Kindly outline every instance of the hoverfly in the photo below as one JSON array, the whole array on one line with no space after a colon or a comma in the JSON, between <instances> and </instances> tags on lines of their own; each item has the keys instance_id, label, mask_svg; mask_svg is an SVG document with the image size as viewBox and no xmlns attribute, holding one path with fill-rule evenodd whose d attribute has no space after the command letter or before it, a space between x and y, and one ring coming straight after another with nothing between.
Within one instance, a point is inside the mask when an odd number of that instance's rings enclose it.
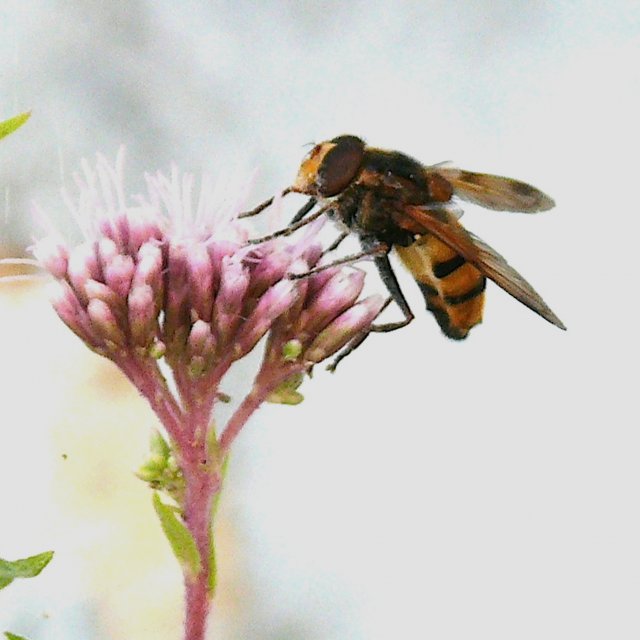
<instances>
[{"instance_id":1,"label":"hoverfly","mask_svg":"<svg viewBox=\"0 0 640 640\"><path fill-rule=\"evenodd\" d=\"M414 318L387 256L392 248L412 274L443 333L450 338L458 340L466 338L471 328L482 321L486 279L491 279L508 293L552 324L564 330L564 325L527 281L497 252L460 224L455 197L492 210L533 213L550 209L555 205L551 198L528 184L509 178L467 171L443 165L427 166L402 153L369 147L357 136L343 135L315 145L303 160L293 185L285 190L310 196L288 227L254 242L259 242L281 235L287 235L325 213L346 229L332 248L349 234L356 234L363 251L319 268L352 262L368 256L373 258L383 282L405 317L402 321L373 325L372 331L390 331L406 325ZM242 217L255 215L268 206L274 199L269 199ZM308 216L316 204L321 206Z\"/></svg>"}]
</instances>

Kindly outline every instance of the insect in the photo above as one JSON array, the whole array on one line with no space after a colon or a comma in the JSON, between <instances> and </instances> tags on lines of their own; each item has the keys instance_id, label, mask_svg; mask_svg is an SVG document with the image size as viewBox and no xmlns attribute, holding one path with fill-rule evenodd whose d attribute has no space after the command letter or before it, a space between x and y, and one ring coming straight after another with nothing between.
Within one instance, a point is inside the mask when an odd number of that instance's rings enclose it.
<instances>
[{"instance_id":1,"label":"insect","mask_svg":"<svg viewBox=\"0 0 640 640\"><path fill-rule=\"evenodd\" d=\"M461 225L457 198L488 209L532 213L552 209L554 201L536 188L511 178L467 171L443 165L426 166L403 153L368 147L362 139L352 135L342 135L314 146L302 162L294 183L283 193L299 193L311 196L288 227L255 242L289 234L321 215L329 215L343 227L344 232L332 248L349 234L356 234L363 250L322 267L352 262L372 256L383 282L405 317L401 321L374 325L370 331L386 332L403 327L415 318L399 285L387 255L393 249L412 274L443 333L456 341L466 338L471 328L482 321L486 279L491 279L508 293L552 324L564 330L564 325L527 281L497 252ZM268 206L274 199L269 199L242 217L255 215ZM319 209L309 215L317 204Z\"/></svg>"}]
</instances>

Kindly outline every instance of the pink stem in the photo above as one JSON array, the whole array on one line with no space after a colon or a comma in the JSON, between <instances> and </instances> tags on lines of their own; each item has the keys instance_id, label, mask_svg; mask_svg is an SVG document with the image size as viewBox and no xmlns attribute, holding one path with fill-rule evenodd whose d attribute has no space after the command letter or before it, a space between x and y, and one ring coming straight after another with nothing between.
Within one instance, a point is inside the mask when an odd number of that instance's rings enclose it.
<instances>
[{"instance_id":1,"label":"pink stem","mask_svg":"<svg viewBox=\"0 0 640 640\"><path fill-rule=\"evenodd\" d=\"M183 468L186 485L184 512L185 520L198 548L201 561L201 569L196 577L185 576L185 640L204 640L207 620L213 594L210 589L210 576L212 569L210 561L212 525L212 508L214 496L220 489L220 479L218 475L212 475L210 468L197 462L191 464L187 463Z\"/></svg>"},{"instance_id":2,"label":"pink stem","mask_svg":"<svg viewBox=\"0 0 640 640\"><path fill-rule=\"evenodd\" d=\"M182 449L188 445L188 435L183 432L183 422L184 416L160 372L152 370L133 359L118 359L117 364L132 382L141 394L146 398L154 412L158 417L170 436Z\"/></svg>"},{"instance_id":3,"label":"pink stem","mask_svg":"<svg viewBox=\"0 0 640 640\"><path fill-rule=\"evenodd\" d=\"M298 365L288 368L284 371L280 369L273 372L268 367L262 370L258 375L252 389L230 418L219 440L220 458L224 459L233 442L249 418L268 396L272 392L285 380L296 373L304 370L303 366Z\"/></svg>"}]
</instances>

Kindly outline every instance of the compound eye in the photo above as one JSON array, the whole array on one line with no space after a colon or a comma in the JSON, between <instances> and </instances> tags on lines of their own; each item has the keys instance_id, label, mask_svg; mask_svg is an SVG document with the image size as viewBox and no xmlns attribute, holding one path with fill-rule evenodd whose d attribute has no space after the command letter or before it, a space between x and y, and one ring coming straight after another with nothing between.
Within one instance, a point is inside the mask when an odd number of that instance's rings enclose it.
<instances>
[{"instance_id":1,"label":"compound eye","mask_svg":"<svg viewBox=\"0 0 640 640\"><path fill-rule=\"evenodd\" d=\"M354 136L341 136L330 141L336 145L328 151L322 160L318 172L318 178L317 182L319 195L326 197L334 196L346 188L356 176L361 166L363 160L365 144L362 140Z\"/></svg>"}]
</instances>

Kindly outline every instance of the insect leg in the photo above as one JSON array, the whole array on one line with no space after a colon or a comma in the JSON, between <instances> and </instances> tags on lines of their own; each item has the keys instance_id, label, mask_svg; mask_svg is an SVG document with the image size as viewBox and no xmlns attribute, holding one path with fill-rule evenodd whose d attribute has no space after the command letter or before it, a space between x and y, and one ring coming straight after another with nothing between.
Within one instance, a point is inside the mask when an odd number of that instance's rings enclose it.
<instances>
[{"instance_id":1,"label":"insect leg","mask_svg":"<svg viewBox=\"0 0 640 640\"><path fill-rule=\"evenodd\" d=\"M391 301L395 301L405 316L403 320L395 322L373 325L354 338L336 357L327 368L328 371L334 372L338 364L362 344L371 333L394 331L407 325L414 319L414 315L411 310L401 290L397 279L386 254L381 256L377 256L374 260L382 280L390 294L390 296L381 310L381 313ZM363 246L367 246L367 242L363 240Z\"/></svg>"},{"instance_id":2,"label":"insect leg","mask_svg":"<svg viewBox=\"0 0 640 640\"><path fill-rule=\"evenodd\" d=\"M304 273L298 274L288 274L289 279L299 279L308 277L324 270L338 266L354 263L367 257L377 256L388 253L389 249L388 245L384 243L378 243L380 244L373 245L362 251L336 260L332 262L312 269Z\"/></svg>"},{"instance_id":3,"label":"insect leg","mask_svg":"<svg viewBox=\"0 0 640 640\"><path fill-rule=\"evenodd\" d=\"M254 216L259 214L273 203L274 197L271 197L255 207L255 208L249 211L241 213L237 216L239 220L240 219ZM286 195L291 192L291 187L287 187L281 194L282 196Z\"/></svg>"},{"instance_id":4,"label":"insect leg","mask_svg":"<svg viewBox=\"0 0 640 640\"><path fill-rule=\"evenodd\" d=\"M341 233L338 237L328 248L324 250L322 256L333 251L350 235L350 232L346 231Z\"/></svg>"},{"instance_id":5,"label":"insect leg","mask_svg":"<svg viewBox=\"0 0 640 640\"><path fill-rule=\"evenodd\" d=\"M317 198L311 197L307 202L296 214L291 221L290 226L298 222L304 218L311 210L317 202Z\"/></svg>"},{"instance_id":6,"label":"insect leg","mask_svg":"<svg viewBox=\"0 0 640 640\"><path fill-rule=\"evenodd\" d=\"M309 216L292 224L285 228L263 237L249 240L249 244L259 244L278 237L287 236L291 235L293 232L315 220L328 211L332 207L332 203L322 207Z\"/></svg>"},{"instance_id":7,"label":"insect leg","mask_svg":"<svg viewBox=\"0 0 640 640\"><path fill-rule=\"evenodd\" d=\"M401 290L398 282L387 255L375 257L374 261L383 282L390 294L392 299L396 302L405 317L402 321L381 324L372 326L368 331L375 332L388 332L398 329L407 325L414 319L414 315L411 310Z\"/></svg>"},{"instance_id":8,"label":"insect leg","mask_svg":"<svg viewBox=\"0 0 640 640\"><path fill-rule=\"evenodd\" d=\"M334 359L326 368L329 371L333 373L340 362L354 351L363 343L370 334L369 329L359 334L341 350ZM380 311L380 313L392 302L393 298L389 297L385 302Z\"/></svg>"}]
</instances>

